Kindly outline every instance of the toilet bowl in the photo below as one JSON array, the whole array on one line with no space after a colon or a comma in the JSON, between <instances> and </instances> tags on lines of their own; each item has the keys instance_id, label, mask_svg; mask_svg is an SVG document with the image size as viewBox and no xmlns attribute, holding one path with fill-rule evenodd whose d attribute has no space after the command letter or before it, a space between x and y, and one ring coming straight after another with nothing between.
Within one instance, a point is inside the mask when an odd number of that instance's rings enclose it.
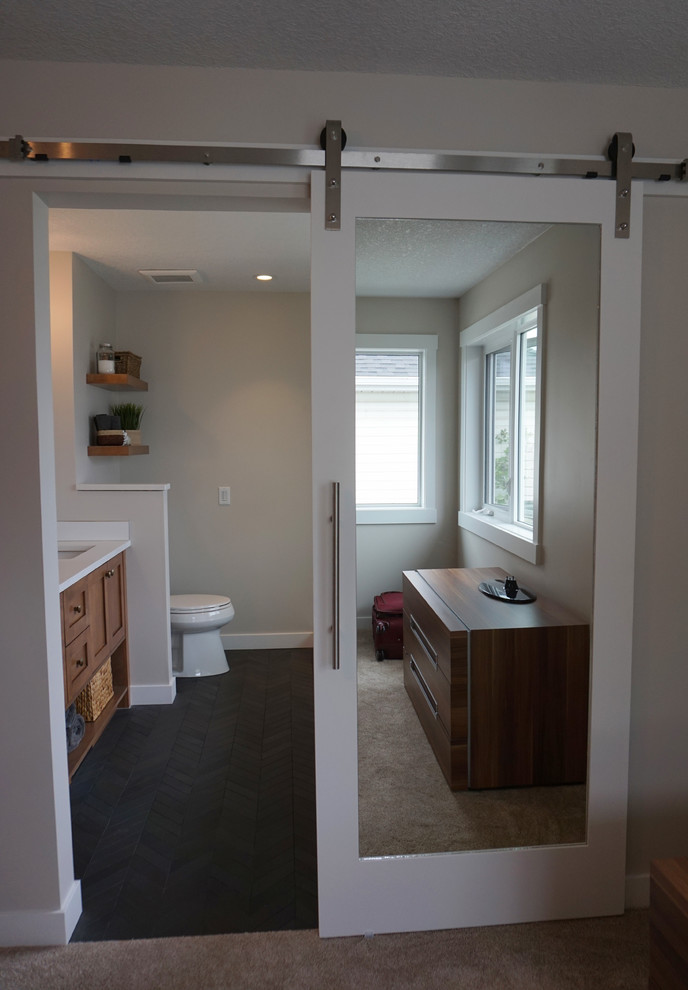
<instances>
[{"instance_id":1,"label":"toilet bowl","mask_svg":"<svg viewBox=\"0 0 688 990\"><path fill-rule=\"evenodd\" d=\"M170 618L172 638L172 670L174 675L180 677L191 677L215 675L227 672L229 668L221 642L220 629L234 617L234 608L229 597L215 595L186 594L170 596Z\"/></svg>"}]
</instances>

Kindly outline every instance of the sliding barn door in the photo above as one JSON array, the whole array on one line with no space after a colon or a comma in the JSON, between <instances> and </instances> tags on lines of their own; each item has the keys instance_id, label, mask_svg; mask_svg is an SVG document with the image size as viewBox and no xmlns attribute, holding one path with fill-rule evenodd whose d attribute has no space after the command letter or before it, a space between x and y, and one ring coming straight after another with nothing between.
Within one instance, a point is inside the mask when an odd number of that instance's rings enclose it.
<instances>
[{"instance_id":1,"label":"sliding barn door","mask_svg":"<svg viewBox=\"0 0 688 990\"><path fill-rule=\"evenodd\" d=\"M323 173L312 175L312 348L315 688L320 931L323 936L431 929L619 913L623 910L631 651L633 549L634 544L638 381L641 194L634 191L630 240L614 238L614 183L540 177L506 177L370 172L343 175L340 231L325 230ZM357 736L354 372L356 317L356 223L359 218L491 221L598 225L601 251L595 552L586 826L583 840L571 844L367 857L359 855Z\"/></svg>"}]
</instances>

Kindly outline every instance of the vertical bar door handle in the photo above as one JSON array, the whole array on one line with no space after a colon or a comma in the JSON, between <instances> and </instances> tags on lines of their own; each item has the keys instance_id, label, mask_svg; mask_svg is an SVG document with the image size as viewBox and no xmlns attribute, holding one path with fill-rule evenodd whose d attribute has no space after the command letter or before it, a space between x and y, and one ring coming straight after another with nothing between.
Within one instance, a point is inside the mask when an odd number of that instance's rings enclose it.
<instances>
[{"instance_id":1,"label":"vertical bar door handle","mask_svg":"<svg viewBox=\"0 0 688 990\"><path fill-rule=\"evenodd\" d=\"M333 670L340 670L340 482L332 482L332 513L333 535L333 579L332 583L333 595L332 607L333 623Z\"/></svg>"}]
</instances>

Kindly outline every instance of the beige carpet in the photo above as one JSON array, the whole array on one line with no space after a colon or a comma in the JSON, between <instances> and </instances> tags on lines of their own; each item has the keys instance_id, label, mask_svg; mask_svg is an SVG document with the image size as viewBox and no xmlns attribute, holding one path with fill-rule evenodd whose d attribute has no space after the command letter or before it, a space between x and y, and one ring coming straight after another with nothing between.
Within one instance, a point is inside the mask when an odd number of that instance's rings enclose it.
<instances>
[{"instance_id":1,"label":"beige carpet","mask_svg":"<svg viewBox=\"0 0 688 990\"><path fill-rule=\"evenodd\" d=\"M648 912L634 911L620 917L438 932L323 940L313 931L265 933L129 942L77 943L62 948L0 949L0 987L4 990L89 990L106 986L109 990L279 990L344 990L373 987L377 990L565 990L646 990L648 978Z\"/></svg>"},{"instance_id":2,"label":"beige carpet","mask_svg":"<svg viewBox=\"0 0 688 990\"><path fill-rule=\"evenodd\" d=\"M359 847L361 856L396 855L475 849L522 847L542 844L582 842L585 838L585 786L544 787L452 792L448 786L404 688L401 661L376 662L371 634L359 631L358 644Z\"/></svg>"}]
</instances>

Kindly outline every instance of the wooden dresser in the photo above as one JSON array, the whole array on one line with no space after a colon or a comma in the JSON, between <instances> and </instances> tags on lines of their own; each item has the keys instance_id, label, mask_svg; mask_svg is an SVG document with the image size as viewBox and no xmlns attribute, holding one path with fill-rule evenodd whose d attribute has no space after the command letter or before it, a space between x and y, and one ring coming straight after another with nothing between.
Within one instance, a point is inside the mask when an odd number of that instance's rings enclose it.
<instances>
[{"instance_id":1,"label":"wooden dresser","mask_svg":"<svg viewBox=\"0 0 688 990\"><path fill-rule=\"evenodd\" d=\"M505 573L498 568L425 570L404 572L404 682L409 695L449 786L455 790L585 782L587 763L589 656L589 626L583 619L540 595L533 604L513 604L490 598L478 590L479 582L505 578Z\"/></svg>"}]
</instances>

